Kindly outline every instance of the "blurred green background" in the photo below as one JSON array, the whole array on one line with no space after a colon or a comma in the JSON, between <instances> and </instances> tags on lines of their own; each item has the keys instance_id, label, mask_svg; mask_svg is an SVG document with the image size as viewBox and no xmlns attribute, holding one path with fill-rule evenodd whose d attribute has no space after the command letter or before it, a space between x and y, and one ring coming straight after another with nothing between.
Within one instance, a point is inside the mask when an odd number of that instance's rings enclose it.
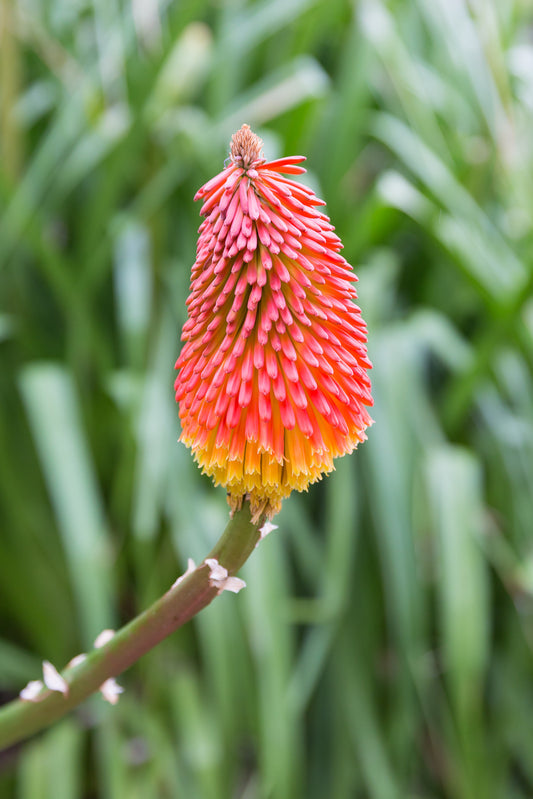
<instances>
[{"instance_id":1,"label":"blurred green background","mask_svg":"<svg viewBox=\"0 0 533 799\"><path fill-rule=\"evenodd\" d=\"M266 157L307 154L308 182L322 197L359 277L360 303L369 326L375 405L369 440L328 479L285 502L277 531L266 538L242 572L249 587L237 597L227 594L120 678L127 690L115 709L97 697L60 724L0 757L0 796L19 799L323 799L526 799L533 796L533 9L528 0L271 0L220 2L144 0L0 0L0 514L0 689L5 702L39 674L43 657L61 667L76 653L87 650L103 627L118 627L168 588L191 556L199 562L222 531L228 516L224 492L202 477L182 444L172 387L199 218L193 192L223 166L231 133L247 121L264 138Z\"/></svg>"}]
</instances>

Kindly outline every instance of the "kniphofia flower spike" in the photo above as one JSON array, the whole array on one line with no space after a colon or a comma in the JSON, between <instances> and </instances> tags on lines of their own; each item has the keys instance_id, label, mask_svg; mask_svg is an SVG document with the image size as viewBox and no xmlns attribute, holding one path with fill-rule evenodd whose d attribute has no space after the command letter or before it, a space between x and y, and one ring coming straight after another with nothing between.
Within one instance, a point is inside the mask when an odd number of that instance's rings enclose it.
<instances>
[{"instance_id":1,"label":"kniphofia flower spike","mask_svg":"<svg viewBox=\"0 0 533 799\"><path fill-rule=\"evenodd\" d=\"M295 156L267 162L261 153L262 141L245 125L232 136L229 165L199 190L194 198L204 200L196 260L192 270L187 320L181 336L185 343L177 362L176 398L179 402L183 442L190 447L203 471L226 487L231 508L237 509L248 494L255 520L265 513L270 519L293 489L301 491L333 469L333 458L350 452L366 438L365 429L372 421L366 408L372 405L366 346L366 326L355 303L354 272L339 252L343 246L328 218L317 207L324 205L309 188L285 176L301 174L303 157Z\"/></svg>"}]
</instances>

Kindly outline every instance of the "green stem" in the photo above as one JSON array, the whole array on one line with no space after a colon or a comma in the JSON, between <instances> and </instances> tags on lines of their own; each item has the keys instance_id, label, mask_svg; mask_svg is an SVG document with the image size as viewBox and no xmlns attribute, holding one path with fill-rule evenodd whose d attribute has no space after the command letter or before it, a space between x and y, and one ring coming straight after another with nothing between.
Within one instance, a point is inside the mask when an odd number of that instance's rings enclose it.
<instances>
[{"instance_id":1,"label":"green stem","mask_svg":"<svg viewBox=\"0 0 533 799\"><path fill-rule=\"evenodd\" d=\"M0 149L2 153L2 169L14 186L19 176L22 162L21 144L22 140L22 132L15 113L15 105L22 91L20 46L15 32L16 26L16 6L14 0L0 0Z\"/></svg>"},{"instance_id":2,"label":"green stem","mask_svg":"<svg viewBox=\"0 0 533 799\"><path fill-rule=\"evenodd\" d=\"M218 593L218 589L210 584L210 568L203 562L177 585L172 586L159 600L117 632L106 645L92 651L82 663L64 670L62 674L69 687L68 696L45 688L36 701L15 700L0 709L0 750L25 738L62 717L97 690L108 678L117 676L210 603ZM232 575L241 567L251 554L260 537L259 528L262 522L252 524L249 504L245 503L244 508L236 513L208 557L215 558Z\"/></svg>"}]
</instances>

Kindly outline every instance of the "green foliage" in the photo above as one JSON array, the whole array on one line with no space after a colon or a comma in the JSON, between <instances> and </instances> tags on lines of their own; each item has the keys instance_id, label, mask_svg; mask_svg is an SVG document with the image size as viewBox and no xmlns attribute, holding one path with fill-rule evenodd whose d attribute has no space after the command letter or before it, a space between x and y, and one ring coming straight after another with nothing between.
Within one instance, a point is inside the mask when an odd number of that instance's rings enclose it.
<instances>
[{"instance_id":1,"label":"green foliage","mask_svg":"<svg viewBox=\"0 0 533 799\"><path fill-rule=\"evenodd\" d=\"M0 795L28 799L179 797L259 799L524 799L533 795L533 548L533 229L533 50L530 43L531 7L525 2L422 0L267 0L208 3L0 0L0 515L0 688L6 701L38 674L43 657L60 666L90 645L101 628L120 625L168 588L191 556L200 561L226 525L225 497L201 476L182 445L171 383L199 221L192 194L222 166L231 133L246 121L264 138L267 156L308 154L309 180L325 198L349 261L355 264L374 368L375 422L366 444L305 496L291 496L277 520L280 529L264 541L242 572L249 586L239 597L225 595L121 678L127 690L115 709L95 698L69 719L0 759Z\"/></svg>"}]
</instances>

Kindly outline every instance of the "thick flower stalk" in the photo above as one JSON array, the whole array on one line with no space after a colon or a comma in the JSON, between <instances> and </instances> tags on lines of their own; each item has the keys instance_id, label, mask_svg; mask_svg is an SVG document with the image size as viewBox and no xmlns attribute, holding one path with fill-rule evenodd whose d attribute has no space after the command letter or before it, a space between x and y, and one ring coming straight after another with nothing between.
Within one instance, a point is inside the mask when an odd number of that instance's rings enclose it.
<instances>
[{"instance_id":1,"label":"thick flower stalk","mask_svg":"<svg viewBox=\"0 0 533 799\"><path fill-rule=\"evenodd\" d=\"M245 495L249 496L253 515L273 516L292 489L303 490L333 468L333 458L350 452L366 438L365 430L372 422L367 407L372 405L366 345L366 327L356 303L355 273L340 253L342 245L327 216L316 208L324 205L309 188L285 176L304 173L301 155L267 162L261 153L262 141L245 125L232 137L229 166L200 189L195 198L204 200L196 259L192 272L187 321L182 334L184 345L175 367L179 370L175 385L182 426L181 440L191 448L202 470L227 489L231 509L239 508Z\"/></svg>"}]
</instances>

